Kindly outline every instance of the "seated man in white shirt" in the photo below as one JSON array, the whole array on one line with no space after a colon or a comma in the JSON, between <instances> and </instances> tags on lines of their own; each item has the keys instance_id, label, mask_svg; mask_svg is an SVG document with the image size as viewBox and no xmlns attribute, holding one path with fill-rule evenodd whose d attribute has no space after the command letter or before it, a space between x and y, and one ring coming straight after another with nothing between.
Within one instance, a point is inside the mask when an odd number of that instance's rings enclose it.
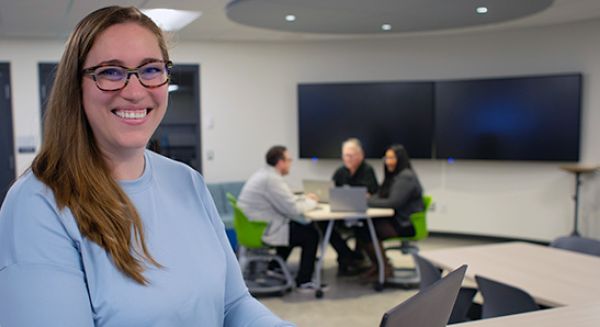
<instances>
[{"instance_id":1,"label":"seated man in white shirt","mask_svg":"<svg viewBox=\"0 0 600 327\"><path fill-rule=\"evenodd\" d=\"M262 237L263 242L269 245L277 247L277 254L286 260L294 246L300 246L302 250L299 270L296 277L296 282L299 289L312 289L316 287L312 281L319 238L318 232L313 225L306 221L302 214L307 211L314 209L317 205L317 196L312 194L296 197L282 178L289 173L292 161L287 150L284 146L272 146L266 154L266 166L254 173L245 184L238 199L238 205L246 214L250 220L267 221L268 225Z\"/></svg>"}]
</instances>

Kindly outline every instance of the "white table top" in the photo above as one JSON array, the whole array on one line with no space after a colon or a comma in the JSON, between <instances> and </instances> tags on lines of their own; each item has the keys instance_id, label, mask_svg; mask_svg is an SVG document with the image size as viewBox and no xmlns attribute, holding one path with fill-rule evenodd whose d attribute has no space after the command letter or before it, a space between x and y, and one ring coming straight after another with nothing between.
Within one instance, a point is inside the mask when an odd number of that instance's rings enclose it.
<instances>
[{"instance_id":1,"label":"white table top","mask_svg":"<svg viewBox=\"0 0 600 327\"><path fill-rule=\"evenodd\" d=\"M469 265L465 277L473 279L476 274L521 288L530 293L539 304L550 306L557 306L583 304L600 302L600 257L593 256L539 245L521 242L504 243L425 251L421 251L420 255L443 268L453 270L464 264Z\"/></svg>"},{"instance_id":2,"label":"white table top","mask_svg":"<svg viewBox=\"0 0 600 327\"><path fill-rule=\"evenodd\" d=\"M450 326L465 327L531 327L535 326L552 327L562 327L566 326L573 327L596 327L600 326L600 302L590 303L574 305L537 311L526 313L476 321L453 325Z\"/></svg>"},{"instance_id":3,"label":"white table top","mask_svg":"<svg viewBox=\"0 0 600 327\"><path fill-rule=\"evenodd\" d=\"M373 218L388 217L392 217L394 214L394 210L390 208L369 208L366 212L331 212L328 204L319 204L319 207L313 210L304 213L305 217L313 221L332 220L348 219L357 218L363 218L368 217Z\"/></svg>"}]
</instances>

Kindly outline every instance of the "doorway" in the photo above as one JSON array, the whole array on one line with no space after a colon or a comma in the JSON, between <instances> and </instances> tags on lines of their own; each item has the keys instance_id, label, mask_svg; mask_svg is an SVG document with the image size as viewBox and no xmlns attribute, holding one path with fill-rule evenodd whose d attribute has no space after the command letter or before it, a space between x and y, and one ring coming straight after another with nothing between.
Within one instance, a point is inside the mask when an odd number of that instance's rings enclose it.
<instances>
[{"instance_id":1,"label":"doorway","mask_svg":"<svg viewBox=\"0 0 600 327\"><path fill-rule=\"evenodd\" d=\"M9 188L15 179L15 164L13 130L11 99L10 74L10 67L8 63L0 63L0 203L2 203Z\"/></svg>"},{"instance_id":2,"label":"doorway","mask_svg":"<svg viewBox=\"0 0 600 327\"><path fill-rule=\"evenodd\" d=\"M57 63L38 63L38 79L40 82L39 89L41 109L41 119L42 125L41 128L43 138L43 123L46 110L47 101L54 82L57 67Z\"/></svg>"},{"instance_id":3,"label":"doorway","mask_svg":"<svg viewBox=\"0 0 600 327\"><path fill-rule=\"evenodd\" d=\"M150 141L149 148L165 156L185 163L200 172L202 171L201 149L200 116L199 73L199 65L175 65L172 70L171 75L171 81L169 87L169 107L163 120L154 134Z\"/></svg>"}]
</instances>

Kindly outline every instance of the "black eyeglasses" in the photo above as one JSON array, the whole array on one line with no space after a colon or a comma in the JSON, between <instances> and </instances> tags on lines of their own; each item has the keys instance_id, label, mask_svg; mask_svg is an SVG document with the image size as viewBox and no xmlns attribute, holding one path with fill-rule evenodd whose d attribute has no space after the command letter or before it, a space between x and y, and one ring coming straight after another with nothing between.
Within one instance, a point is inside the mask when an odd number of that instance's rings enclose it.
<instances>
[{"instance_id":1,"label":"black eyeglasses","mask_svg":"<svg viewBox=\"0 0 600 327\"><path fill-rule=\"evenodd\" d=\"M170 79L170 71L173 65L171 61L156 60L134 68L130 68L118 65L104 64L83 69L82 73L87 76L91 76L100 90L105 91L115 91L123 89L127 85L131 75L133 74L137 76L140 83L147 88L156 88L164 85L168 83Z\"/></svg>"}]
</instances>

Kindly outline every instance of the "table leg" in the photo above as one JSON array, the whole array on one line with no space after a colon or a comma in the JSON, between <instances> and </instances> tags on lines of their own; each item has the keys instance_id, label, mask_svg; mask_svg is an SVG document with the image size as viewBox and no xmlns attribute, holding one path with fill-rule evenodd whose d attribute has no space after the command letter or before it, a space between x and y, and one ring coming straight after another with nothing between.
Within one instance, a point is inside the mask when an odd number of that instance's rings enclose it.
<instances>
[{"instance_id":1,"label":"table leg","mask_svg":"<svg viewBox=\"0 0 600 327\"><path fill-rule=\"evenodd\" d=\"M324 263L325 254L333 228L334 224L334 220L329 220L321 245L320 257L317 263L315 275L315 281L317 288L315 294L316 298L320 298L323 296L323 292L321 288L322 271L323 261Z\"/></svg>"},{"instance_id":2,"label":"table leg","mask_svg":"<svg viewBox=\"0 0 600 327\"><path fill-rule=\"evenodd\" d=\"M370 234L373 244L377 260L378 268L378 284L374 287L378 291L382 291L383 287L385 281L383 256L379 247L379 243L373 223L371 218L367 217L366 219Z\"/></svg>"}]
</instances>

